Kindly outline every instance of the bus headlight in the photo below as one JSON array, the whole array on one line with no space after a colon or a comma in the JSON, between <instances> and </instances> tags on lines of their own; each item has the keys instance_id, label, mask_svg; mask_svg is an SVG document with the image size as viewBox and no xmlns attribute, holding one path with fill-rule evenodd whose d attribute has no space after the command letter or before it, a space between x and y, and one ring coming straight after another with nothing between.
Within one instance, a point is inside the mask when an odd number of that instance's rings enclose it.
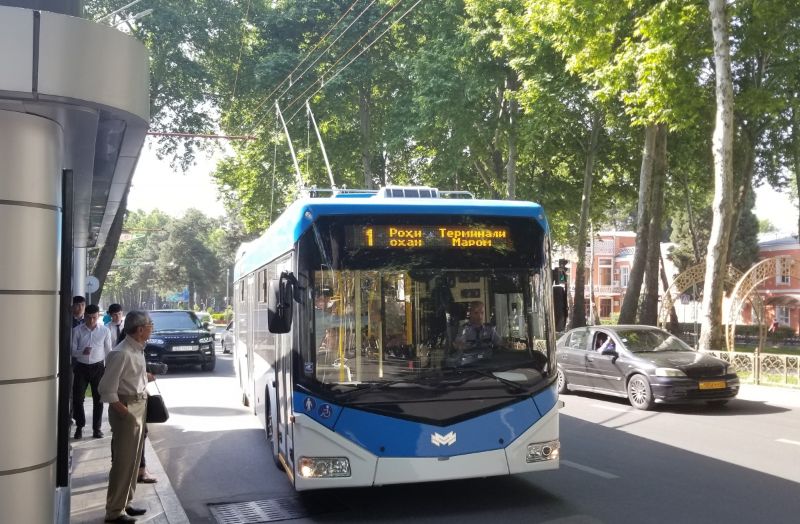
<instances>
[{"instance_id":1,"label":"bus headlight","mask_svg":"<svg viewBox=\"0 0 800 524\"><path fill-rule=\"evenodd\" d=\"M322 478L345 477L351 476L349 461L346 457L300 457L298 464L298 470L301 477L308 478Z\"/></svg>"},{"instance_id":2,"label":"bus headlight","mask_svg":"<svg viewBox=\"0 0 800 524\"><path fill-rule=\"evenodd\" d=\"M559 455L560 444L559 440L529 444L527 451L526 462L529 463L553 460L557 459Z\"/></svg>"}]
</instances>

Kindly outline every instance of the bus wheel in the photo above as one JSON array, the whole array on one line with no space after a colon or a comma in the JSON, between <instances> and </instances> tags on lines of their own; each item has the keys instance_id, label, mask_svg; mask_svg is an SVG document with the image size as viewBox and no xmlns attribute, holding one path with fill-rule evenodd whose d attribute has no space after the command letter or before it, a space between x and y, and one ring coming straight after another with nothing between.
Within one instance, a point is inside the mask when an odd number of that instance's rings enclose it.
<instances>
[{"instance_id":1,"label":"bus wheel","mask_svg":"<svg viewBox=\"0 0 800 524\"><path fill-rule=\"evenodd\" d=\"M271 407L269 399L269 390L265 391L265 434L266 440L270 448L275 465L281 471L285 471L280 461L278 455L275 451L274 434L274 423L271 411Z\"/></svg>"}]
</instances>

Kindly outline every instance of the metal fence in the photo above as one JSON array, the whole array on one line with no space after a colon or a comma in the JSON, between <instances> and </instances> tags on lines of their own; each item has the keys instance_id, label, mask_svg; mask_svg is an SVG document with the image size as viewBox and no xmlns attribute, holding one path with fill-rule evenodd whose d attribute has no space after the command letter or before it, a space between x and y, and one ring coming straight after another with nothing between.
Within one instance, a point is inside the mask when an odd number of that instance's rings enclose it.
<instances>
[{"instance_id":1,"label":"metal fence","mask_svg":"<svg viewBox=\"0 0 800 524\"><path fill-rule=\"evenodd\" d=\"M741 382L754 384L769 385L779 385L800 388L800 356L780 354L760 354L741 352L710 351L706 352L734 365Z\"/></svg>"}]
</instances>

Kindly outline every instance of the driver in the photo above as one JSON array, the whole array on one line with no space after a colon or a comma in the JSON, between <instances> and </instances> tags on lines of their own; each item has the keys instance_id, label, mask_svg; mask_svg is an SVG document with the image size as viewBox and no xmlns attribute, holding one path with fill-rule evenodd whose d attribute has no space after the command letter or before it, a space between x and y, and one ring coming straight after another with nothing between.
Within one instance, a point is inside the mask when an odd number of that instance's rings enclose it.
<instances>
[{"instance_id":1,"label":"driver","mask_svg":"<svg viewBox=\"0 0 800 524\"><path fill-rule=\"evenodd\" d=\"M475 301L470 303L468 317L468 321L455 341L454 345L456 349L464 350L472 348L498 346L502 345L503 340L492 325L485 323L485 307L482 301Z\"/></svg>"}]
</instances>

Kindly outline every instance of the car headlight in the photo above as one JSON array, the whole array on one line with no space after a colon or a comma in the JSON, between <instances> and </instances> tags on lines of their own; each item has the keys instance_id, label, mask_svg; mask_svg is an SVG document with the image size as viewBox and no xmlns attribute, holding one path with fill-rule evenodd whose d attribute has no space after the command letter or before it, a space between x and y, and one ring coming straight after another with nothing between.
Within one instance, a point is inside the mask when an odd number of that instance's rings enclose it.
<instances>
[{"instance_id":1,"label":"car headlight","mask_svg":"<svg viewBox=\"0 0 800 524\"><path fill-rule=\"evenodd\" d=\"M682 371L678 369L672 368L656 368L655 372L655 376L664 377L686 377L686 374Z\"/></svg>"},{"instance_id":2,"label":"car headlight","mask_svg":"<svg viewBox=\"0 0 800 524\"><path fill-rule=\"evenodd\" d=\"M725 373L726 375L733 374L737 374L737 372L734 364L727 364L725 369Z\"/></svg>"},{"instance_id":3,"label":"car headlight","mask_svg":"<svg viewBox=\"0 0 800 524\"><path fill-rule=\"evenodd\" d=\"M213 338L209 336L210 337L203 337L199 339L199 343L209 343L213 341Z\"/></svg>"},{"instance_id":4,"label":"car headlight","mask_svg":"<svg viewBox=\"0 0 800 524\"><path fill-rule=\"evenodd\" d=\"M147 340L147 344L163 346L165 344L165 340L160 338L152 338Z\"/></svg>"}]
</instances>

